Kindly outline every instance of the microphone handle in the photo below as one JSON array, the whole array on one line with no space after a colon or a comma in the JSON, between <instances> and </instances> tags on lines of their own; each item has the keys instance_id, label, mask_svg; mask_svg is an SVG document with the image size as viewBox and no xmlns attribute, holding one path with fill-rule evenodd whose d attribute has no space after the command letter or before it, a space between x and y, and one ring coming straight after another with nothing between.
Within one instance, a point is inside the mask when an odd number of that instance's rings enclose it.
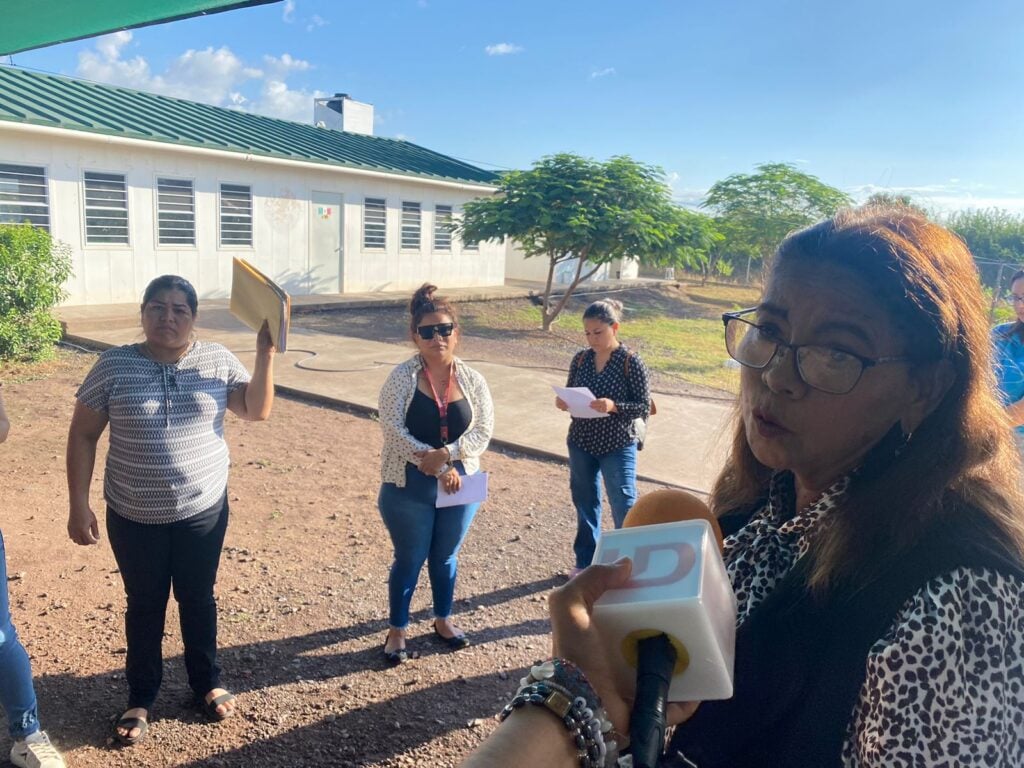
<instances>
[{"instance_id":1,"label":"microphone handle","mask_svg":"<svg viewBox=\"0 0 1024 768\"><path fill-rule=\"evenodd\" d=\"M638 658L636 692L630 720L630 751L632 755L634 768L655 768L663 750L666 725L665 713L669 686L676 661L676 651L666 634L663 633L638 641Z\"/></svg>"}]
</instances>

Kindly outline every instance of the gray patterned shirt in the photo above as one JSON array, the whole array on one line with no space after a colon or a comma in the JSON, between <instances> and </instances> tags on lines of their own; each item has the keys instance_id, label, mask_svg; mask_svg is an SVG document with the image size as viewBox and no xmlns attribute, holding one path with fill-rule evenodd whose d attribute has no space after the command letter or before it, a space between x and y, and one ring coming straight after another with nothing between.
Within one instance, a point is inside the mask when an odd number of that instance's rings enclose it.
<instances>
[{"instance_id":1,"label":"gray patterned shirt","mask_svg":"<svg viewBox=\"0 0 1024 768\"><path fill-rule=\"evenodd\" d=\"M228 449L223 437L223 423L229 393L249 382L250 376L238 359L221 344L195 341L180 360L172 364L158 363L143 355L136 344L104 350L75 395L88 408L108 414L110 439L104 483L104 496L108 504L121 516L139 523L156 524L180 521L217 505L226 489L229 464Z\"/></svg>"}]
</instances>

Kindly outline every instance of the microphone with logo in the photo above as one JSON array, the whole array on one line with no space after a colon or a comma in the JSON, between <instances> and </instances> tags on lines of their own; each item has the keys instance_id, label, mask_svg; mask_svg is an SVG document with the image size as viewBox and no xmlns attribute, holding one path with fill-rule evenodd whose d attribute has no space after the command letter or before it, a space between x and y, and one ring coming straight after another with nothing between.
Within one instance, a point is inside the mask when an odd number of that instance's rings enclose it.
<instances>
[{"instance_id":1,"label":"microphone with logo","mask_svg":"<svg viewBox=\"0 0 1024 768\"><path fill-rule=\"evenodd\" d=\"M672 701L698 701L729 698L732 694L735 638L736 602L721 555L722 536L717 522L701 499L682 491L665 489L643 495L627 515L622 529L602 533L593 561L597 563L611 563L625 555L632 559L632 575L620 588L606 592L594 605L593 620L617 672L619 689L634 696L630 723L630 747L634 768L654 768L664 745L666 705Z\"/></svg>"}]
</instances>

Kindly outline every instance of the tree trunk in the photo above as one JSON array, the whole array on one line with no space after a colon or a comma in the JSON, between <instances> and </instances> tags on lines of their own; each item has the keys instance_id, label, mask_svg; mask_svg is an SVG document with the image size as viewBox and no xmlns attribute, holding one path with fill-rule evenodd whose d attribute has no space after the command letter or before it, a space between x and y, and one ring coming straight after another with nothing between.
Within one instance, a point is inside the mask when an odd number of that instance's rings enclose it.
<instances>
[{"instance_id":1,"label":"tree trunk","mask_svg":"<svg viewBox=\"0 0 1024 768\"><path fill-rule=\"evenodd\" d=\"M552 287L554 272L557 261L555 254L551 253L549 256L549 268L541 306L542 318L542 330L549 331L551 323L555 316L549 317L550 298Z\"/></svg>"},{"instance_id":2,"label":"tree trunk","mask_svg":"<svg viewBox=\"0 0 1024 768\"><path fill-rule=\"evenodd\" d=\"M561 298L552 309L546 299L543 315L543 330L548 331L555 320L564 308L568 300L579 283L593 275L600 268L600 264L596 266L586 274L581 276L583 266L586 261L586 253L579 255L575 277L567 287ZM552 273L555 264L553 262L549 271L548 294L550 294Z\"/></svg>"}]
</instances>

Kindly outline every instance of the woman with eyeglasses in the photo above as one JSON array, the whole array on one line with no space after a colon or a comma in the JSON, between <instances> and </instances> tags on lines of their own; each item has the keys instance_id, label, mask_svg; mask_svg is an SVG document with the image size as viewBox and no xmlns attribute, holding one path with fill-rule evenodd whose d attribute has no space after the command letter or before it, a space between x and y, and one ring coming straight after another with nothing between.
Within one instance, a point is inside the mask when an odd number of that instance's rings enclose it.
<instances>
[{"instance_id":1,"label":"woman with eyeglasses","mask_svg":"<svg viewBox=\"0 0 1024 768\"><path fill-rule=\"evenodd\" d=\"M411 600L423 565L427 561L433 599L433 631L435 640L453 651L467 647L471 641L452 619L458 552L480 503L437 507L438 492L455 493L461 488L462 476L476 473L493 432L493 405L484 377L455 356L459 337L456 310L450 302L434 295L438 288L424 283L410 301L410 336L418 352L391 372L379 395L379 416L384 439L378 507L395 549L389 579L389 626L382 654L389 665L397 665L409 658L406 644Z\"/></svg>"},{"instance_id":2,"label":"woman with eyeglasses","mask_svg":"<svg viewBox=\"0 0 1024 768\"><path fill-rule=\"evenodd\" d=\"M570 571L570 579L591 564L601 529L602 504L601 483L603 477L615 529L620 528L626 515L636 500L636 465L639 440L637 419L643 422L648 417L650 399L648 370L640 357L618 340L623 304L610 298L592 302L583 312L584 333L589 348L576 353L570 365L566 387L588 387L595 397L589 407L601 417L593 418L572 417L567 440L569 460L571 497L577 514L577 531L574 543L574 566ZM562 399L556 397L556 407L564 411L569 409Z\"/></svg>"},{"instance_id":3,"label":"woman with eyeglasses","mask_svg":"<svg viewBox=\"0 0 1024 768\"><path fill-rule=\"evenodd\" d=\"M995 369L1000 396L1009 418L1015 428L1014 435L1019 452L1024 456L1024 270L1016 272L1011 278L1009 299L1011 303L1016 317L1015 321L997 326L992 330L992 338L995 350Z\"/></svg>"},{"instance_id":4,"label":"woman with eyeglasses","mask_svg":"<svg viewBox=\"0 0 1024 768\"><path fill-rule=\"evenodd\" d=\"M732 450L710 496L725 535L724 558L738 604L733 697L727 700L668 705L668 720L677 725L660 766L711 768L767 766L1024 766L1024 520L1018 459L990 379L991 358L984 298L971 254L955 235L908 209L867 208L848 211L786 238L773 259L758 306L724 316L727 350L742 368ZM607 656L590 619L593 603L607 590L623 586L632 568L629 561L590 567L549 599L556 661L531 671L532 693L465 766L544 765L602 765L603 731L551 716L560 688L588 703L586 711L607 713L615 733L629 733L630 704L616 687L613 671L624 660Z\"/></svg>"},{"instance_id":5,"label":"woman with eyeglasses","mask_svg":"<svg viewBox=\"0 0 1024 768\"><path fill-rule=\"evenodd\" d=\"M67 470L70 504L67 532L76 545L95 545L100 539L99 524L91 506L90 491L99 439L109 424L110 442L104 477L104 497L107 504L106 529L125 589L128 609L125 616L127 708L114 725L113 738L122 745L133 745L145 736L163 675L162 644L167 603L171 589L178 604L186 672L198 706L210 721L222 721L235 714L235 697L221 685L217 653L217 614L214 589L229 513L227 494L229 457L222 430L227 409L248 422L268 419L274 399L273 368L274 346L266 322L257 335L255 370L252 377L232 352L217 343L197 340L194 331L199 302L194 287L182 277L166 274L151 281L144 292L140 315L145 341L105 350L79 387L67 443Z\"/></svg>"}]
</instances>

